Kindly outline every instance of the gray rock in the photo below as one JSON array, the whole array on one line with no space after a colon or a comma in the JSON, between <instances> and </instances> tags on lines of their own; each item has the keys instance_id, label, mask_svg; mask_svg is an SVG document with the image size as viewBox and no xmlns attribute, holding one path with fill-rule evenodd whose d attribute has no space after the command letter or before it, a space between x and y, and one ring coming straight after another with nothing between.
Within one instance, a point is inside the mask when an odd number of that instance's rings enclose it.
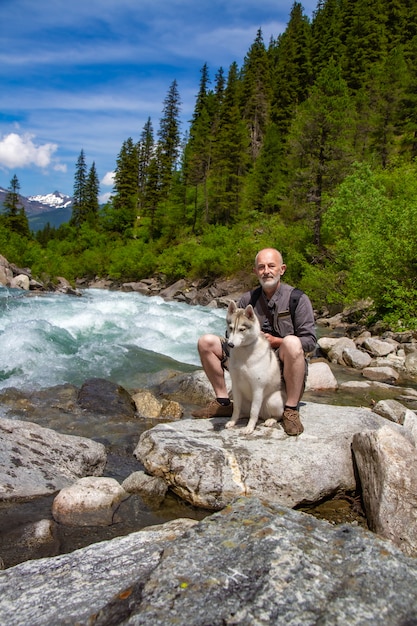
<instances>
[{"instance_id":1,"label":"gray rock","mask_svg":"<svg viewBox=\"0 0 417 626\"><path fill-rule=\"evenodd\" d=\"M391 342L385 341L372 337L371 337L364 340L363 347L373 356L378 357L382 357L396 351L396 344Z\"/></svg>"},{"instance_id":2,"label":"gray rock","mask_svg":"<svg viewBox=\"0 0 417 626\"><path fill-rule=\"evenodd\" d=\"M152 570L158 565L163 551L173 540L195 524L194 520L180 519L146 531L140 531L114 540L101 542L65 555L26 562L0 572L0 623L9 626L67 624L118 624L131 614L131 602L137 600L138 593ZM112 622L111 617L115 612L119 618ZM104 609L104 615L98 616L100 609ZM115 602L115 608L110 608Z\"/></svg>"},{"instance_id":3,"label":"gray rock","mask_svg":"<svg viewBox=\"0 0 417 626\"><path fill-rule=\"evenodd\" d=\"M0 534L0 553L5 562L12 564L18 563L30 559L37 559L54 555L58 555L60 551L60 543L57 530L57 525L53 520L47 519L43 519L36 522L32 522L21 525L11 530L3 531Z\"/></svg>"},{"instance_id":4,"label":"gray rock","mask_svg":"<svg viewBox=\"0 0 417 626\"><path fill-rule=\"evenodd\" d=\"M391 367L385 366L379 367L367 367L362 370L362 375L371 380L376 381L390 383L396 382L399 378L399 375L397 371Z\"/></svg>"},{"instance_id":5,"label":"gray rock","mask_svg":"<svg viewBox=\"0 0 417 626\"><path fill-rule=\"evenodd\" d=\"M363 499L370 529L382 536L392 540L406 555L417 557L417 526L416 521L417 499L417 452L415 446L398 432L387 426L376 431L357 433L353 438L352 446L360 477L363 493Z\"/></svg>"},{"instance_id":6,"label":"gray rock","mask_svg":"<svg viewBox=\"0 0 417 626\"><path fill-rule=\"evenodd\" d=\"M212 510L223 508L239 495L256 495L269 501L293 507L302 503L313 503L340 490L354 490L356 485L350 445L354 434L363 430L375 430L386 424L386 420L366 409L303 403L301 417L305 429L303 434L297 437L288 437L280 426L268 428L259 423L254 433L249 436L241 435L241 429L247 420L241 420L236 429L224 429L226 419L219 418L208 420L183 420L170 425L164 424L158 425L142 434L134 453L149 474L164 478L173 491L193 505Z\"/></svg>"},{"instance_id":7,"label":"gray rock","mask_svg":"<svg viewBox=\"0 0 417 626\"><path fill-rule=\"evenodd\" d=\"M356 350L356 346L353 340L347 337L342 337L338 339L330 349L328 353L329 360L333 363L337 363L342 365L346 364L343 357L343 354L346 349Z\"/></svg>"},{"instance_id":8,"label":"gray rock","mask_svg":"<svg viewBox=\"0 0 417 626\"><path fill-rule=\"evenodd\" d=\"M328 389L334 390L338 388L338 383L328 364L323 362L314 362L309 364L305 389L306 391L315 390L321 390Z\"/></svg>"},{"instance_id":9,"label":"gray rock","mask_svg":"<svg viewBox=\"0 0 417 626\"><path fill-rule=\"evenodd\" d=\"M346 365L353 368L358 369L362 369L370 365L372 359L370 355L363 351L355 348L345 348L342 353L342 358Z\"/></svg>"},{"instance_id":10,"label":"gray rock","mask_svg":"<svg viewBox=\"0 0 417 626\"><path fill-rule=\"evenodd\" d=\"M405 430L407 430L409 433L415 446L417 447L417 414L411 410L407 410L404 419L403 425Z\"/></svg>"},{"instance_id":11,"label":"gray rock","mask_svg":"<svg viewBox=\"0 0 417 626\"><path fill-rule=\"evenodd\" d=\"M159 477L149 476L142 471L138 471L133 473L123 481L122 486L126 492L140 494L146 503L158 505L164 500L168 487L166 481Z\"/></svg>"},{"instance_id":12,"label":"gray rock","mask_svg":"<svg viewBox=\"0 0 417 626\"><path fill-rule=\"evenodd\" d=\"M415 351L411 351L413 352L408 353L405 359L405 367L409 375L414 378L417 378L417 352Z\"/></svg>"},{"instance_id":13,"label":"gray rock","mask_svg":"<svg viewBox=\"0 0 417 626\"><path fill-rule=\"evenodd\" d=\"M78 403L82 408L94 413L110 415L112 416L117 415L123 418L133 418L135 414L135 405L129 393L123 387L105 379L97 378L93 378L86 381L82 386L78 395Z\"/></svg>"},{"instance_id":14,"label":"gray rock","mask_svg":"<svg viewBox=\"0 0 417 626\"><path fill-rule=\"evenodd\" d=\"M378 402L373 409L374 412L391 421L399 424L403 424L407 409L403 404L394 399L386 399Z\"/></svg>"},{"instance_id":15,"label":"gray rock","mask_svg":"<svg viewBox=\"0 0 417 626\"><path fill-rule=\"evenodd\" d=\"M139 417L148 418L172 420L181 418L183 414L183 410L179 403L172 400L160 399L156 398L154 394L149 391L145 390L133 394L131 399L135 402L136 411Z\"/></svg>"},{"instance_id":16,"label":"gray rock","mask_svg":"<svg viewBox=\"0 0 417 626\"><path fill-rule=\"evenodd\" d=\"M128 494L115 479L107 477L83 477L71 485L61 490L55 498L52 507L52 515L59 524L70 526L107 526L114 523L114 514L121 501L127 498Z\"/></svg>"},{"instance_id":17,"label":"gray rock","mask_svg":"<svg viewBox=\"0 0 417 626\"><path fill-rule=\"evenodd\" d=\"M62 556L24 563L0 573L0 622L9 626L48 626L52 624L118 624L142 626L197 626L290 624L300 626L347 624L354 626L374 625L397 626L417 623L417 563L391 544L359 528L346 525L336 527L305 514L250 498L241 498L222 511L191 527L182 519L174 526L167 525L98 544Z\"/></svg>"},{"instance_id":18,"label":"gray rock","mask_svg":"<svg viewBox=\"0 0 417 626\"><path fill-rule=\"evenodd\" d=\"M29 290L30 284L30 279L27 275L23 274L19 274L19 275L13 277L11 281L10 282L10 287L13 288L19 288L25 290Z\"/></svg>"},{"instance_id":19,"label":"gray rock","mask_svg":"<svg viewBox=\"0 0 417 626\"><path fill-rule=\"evenodd\" d=\"M0 500L21 499L53 493L69 485L82 476L102 474L106 463L105 447L101 444L82 437L60 434L50 429L41 427L34 423L0 418Z\"/></svg>"}]
</instances>

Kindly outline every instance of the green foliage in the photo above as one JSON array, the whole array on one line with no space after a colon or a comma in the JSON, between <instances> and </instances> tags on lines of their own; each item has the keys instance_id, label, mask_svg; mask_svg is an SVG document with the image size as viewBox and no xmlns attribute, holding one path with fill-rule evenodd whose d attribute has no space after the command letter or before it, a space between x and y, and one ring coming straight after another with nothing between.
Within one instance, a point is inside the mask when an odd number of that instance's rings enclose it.
<instances>
[{"instance_id":1,"label":"green foliage","mask_svg":"<svg viewBox=\"0 0 417 626\"><path fill-rule=\"evenodd\" d=\"M334 241L332 249L339 275L345 275L344 288L345 300L371 297L382 317L392 323L396 320L414 326L416 316L415 301L417 282L417 164L407 164L388 170L373 171L365 167L358 167L356 172L345 180L326 215L327 238Z\"/></svg>"},{"instance_id":2,"label":"green foliage","mask_svg":"<svg viewBox=\"0 0 417 626\"><path fill-rule=\"evenodd\" d=\"M158 269L158 265L156 257L150 247L142 241L133 240L124 245L120 245L112 249L107 273L110 278L116 280L123 279L123 282L133 281L137 281L150 276Z\"/></svg>"},{"instance_id":3,"label":"green foliage","mask_svg":"<svg viewBox=\"0 0 417 626\"><path fill-rule=\"evenodd\" d=\"M155 143L151 119L147 120L137 144L130 138L124 142L116 160L114 194L101 213L97 206L98 183L94 163L88 175L83 150L76 165L72 224L46 230L33 241L25 234L16 195L9 198L15 225L4 214L0 219L0 251L17 264L29 265L41 276L109 276L120 281L137 280L161 272L169 279L228 276L241 272L251 273L256 251L269 245L280 249L288 266L284 279L308 292L316 308L335 303L350 304L354 299L373 298L375 314L391 325L416 327L417 234L417 8L411 0L320 0L311 21L304 15L301 3L294 2L285 31L265 48L260 29L240 68L234 61L226 74L221 67L216 73L212 91L208 65L204 65L189 129L182 143L179 131L180 98L176 81L169 87Z\"/></svg>"},{"instance_id":4,"label":"green foliage","mask_svg":"<svg viewBox=\"0 0 417 626\"><path fill-rule=\"evenodd\" d=\"M4 202L4 213L0 216L0 220L6 228L13 232L17 233L21 236L27 238L31 238L28 221L19 193L20 185L16 173L11 180Z\"/></svg>"}]
</instances>

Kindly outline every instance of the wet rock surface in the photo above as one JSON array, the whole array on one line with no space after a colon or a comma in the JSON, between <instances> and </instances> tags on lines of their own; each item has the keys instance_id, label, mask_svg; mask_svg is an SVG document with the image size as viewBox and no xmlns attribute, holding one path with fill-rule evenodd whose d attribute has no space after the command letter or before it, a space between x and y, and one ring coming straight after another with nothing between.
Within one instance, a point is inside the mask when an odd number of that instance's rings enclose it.
<instances>
[{"instance_id":1,"label":"wet rock surface","mask_svg":"<svg viewBox=\"0 0 417 626\"><path fill-rule=\"evenodd\" d=\"M391 543L352 525L334 526L305 514L281 506L264 503L255 498L242 498L197 524L181 520L162 528L155 528L87 547L67 555L23 563L0 573L0 621L9 626L24 624L39 626L50 624L125 624L151 626L163 625L286 624L332 626L336 624L402 626L417 622L417 561L406 556Z\"/></svg>"}]
</instances>

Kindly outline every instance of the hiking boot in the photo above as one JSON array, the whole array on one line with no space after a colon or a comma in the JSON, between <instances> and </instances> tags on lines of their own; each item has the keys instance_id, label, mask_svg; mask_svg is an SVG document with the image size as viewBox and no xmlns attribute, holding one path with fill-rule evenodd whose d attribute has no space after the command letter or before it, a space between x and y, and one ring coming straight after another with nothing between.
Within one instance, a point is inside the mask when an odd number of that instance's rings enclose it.
<instances>
[{"instance_id":1,"label":"hiking boot","mask_svg":"<svg viewBox=\"0 0 417 626\"><path fill-rule=\"evenodd\" d=\"M193 411L191 414L194 417L200 418L225 417L231 417L233 412L233 404L231 401L229 405L224 405L220 404L217 400L213 400L205 407L201 409Z\"/></svg>"},{"instance_id":2,"label":"hiking boot","mask_svg":"<svg viewBox=\"0 0 417 626\"><path fill-rule=\"evenodd\" d=\"M299 414L299 410L292 409L287 407L284 411L282 418L282 424L283 428L287 435L292 436L296 436L300 434L305 430L300 420Z\"/></svg>"}]
</instances>

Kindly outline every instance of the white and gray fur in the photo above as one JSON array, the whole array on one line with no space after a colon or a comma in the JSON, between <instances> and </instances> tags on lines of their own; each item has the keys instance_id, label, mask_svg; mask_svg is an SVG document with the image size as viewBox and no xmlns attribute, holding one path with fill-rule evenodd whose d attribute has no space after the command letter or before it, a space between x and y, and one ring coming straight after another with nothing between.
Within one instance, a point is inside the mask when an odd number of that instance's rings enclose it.
<instances>
[{"instance_id":1,"label":"white and gray fur","mask_svg":"<svg viewBox=\"0 0 417 626\"><path fill-rule=\"evenodd\" d=\"M259 417L264 418L266 426L272 426L282 418L286 397L285 386L282 380L279 362L267 339L261 331L259 322L252 306L248 305L245 309L238 308L233 300L229 305L227 313L228 344L230 351L228 368L231 375L233 400L233 413L230 421L226 423L226 428L233 428L240 418L249 414L249 420L247 426L242 430L242 434L250 434L254 431Z\"/></svg>"}]
</instances>

